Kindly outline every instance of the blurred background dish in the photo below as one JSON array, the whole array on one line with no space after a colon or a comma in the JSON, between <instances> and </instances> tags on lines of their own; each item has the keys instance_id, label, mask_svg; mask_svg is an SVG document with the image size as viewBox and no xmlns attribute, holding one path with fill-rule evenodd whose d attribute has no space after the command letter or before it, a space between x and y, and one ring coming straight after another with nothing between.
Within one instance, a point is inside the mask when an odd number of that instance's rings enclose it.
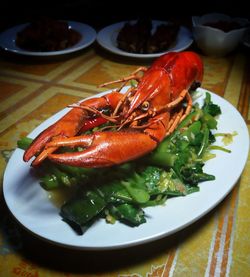
<instances>
[{"instance_id":1,"label":"blurred background dish","mask_svg":"<svg viewBox=\"0 0 250 277\"><path fill-rule=\"evenodd\" d=\"M171 22L168 22L156 24L153 25L152 20L148 17L143 18L139 18L135 23L130 22L126 22L119 32L116 40L118 48L127 52L145 54L149 54L158 53L166 51L174 45L179 31L180 26Z\"/></svg>"},{"instance_id":2,"label":"blurred background dish","mask_svg":"<svg viewBox=\"0 0 250 277\"><path fill-rule=\"evenodd\" d=\"M192 34L190 30L183 26L179 26L179 28L176 36L173 40L169 45L170 46L166 50L155 53L133 53L119 48L117 40L119 34L122 29L128 21L121 21L123 22L116 23L108 26L100 30L97 35L97 42L105 49L115 54L128 57L139 58L154 58L159 56L170 51L174 51L178 52L183 50L189 47L193 42ZM156 20L152 20L152 33L156 30L158 26L165 24L168 22ZM137 22L133 19L130 24L134 24Z\"/></svg>"},{"instance_id":3,"label":"blurred background dish","mask_svg":"<svg viewBox=\"0 0 250 277\"><path fill-rule=\"evenodd\" d=\"M32 49L32 46L29 50L27 47L23 47L23 40L20 45L20 35L26 30L29 25L29 23L17 25L13 27L8 29L0 34L0 47L5 50L11 52L18 54L30 56L51 56L62 55L78 51L87 47L95 41L96 37L96 31L90 26L86 24L78 22L72 21L67 21L67 25L70 30L74 30L80 36L78 40L72 45L68 44L68 47L54 48L55 44L51 49L47 47L50 43L45 44L46 48L42 49L43 48ZM21 41L25 37L24 36L21 36ZM19 42L17 45L17 38ZM27 38L27 33L25 35Z\"/></svg>"},{"instance_id":4,"label":"blurred background dish","mask_svg":"<svg viewBox=\"0 0 250 277\"><path fill-rule=\"evenodd\" d=\"M249 24L248 20L244 18L233 18L224 14L216 13L212 13L210 14L206 14L200 17L196 16L192 16L193 33L194 39L197 45L202 51L205 55L220 56L224 56L228 54L234 50L241 42Z\"/></svg>"},{"instance_id":5,"label":"blurred background dish","mask_svg":"<svg viewBox=\"0 0 250 277\"><path fill-rule=\"evenodd\" d=\"M82 36L81 34L69 25L67 21L57 20L52 18L46 17L40 17L29 24L22 30L17 33L15 43L16 41L16 45L22 49L30 51L41 52L60 51L73 46L81 40Z\"/></svg>"}]
</instances>

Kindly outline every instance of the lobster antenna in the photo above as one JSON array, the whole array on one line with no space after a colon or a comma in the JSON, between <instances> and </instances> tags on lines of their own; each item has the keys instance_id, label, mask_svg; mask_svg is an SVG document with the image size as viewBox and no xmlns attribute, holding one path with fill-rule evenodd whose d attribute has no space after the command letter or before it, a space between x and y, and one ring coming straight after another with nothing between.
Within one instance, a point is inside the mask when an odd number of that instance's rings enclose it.
<instances>
[{"instance_id":1,"label":"lobster antenna","mask_svg":"<svg viewBox=\"0 0 250 277\"><path fill-rule=\"evenodd\" d=\"M115 116L117 113L122 104L124 103L128 95L134 88L132 88L132 87L127 90L127 91L118 103L112 115L113 116Z\"/></svg>"},{"instance_id":2,"label":"lobster antenna","mask_svg":"<svg viewBox=\"0 0 250 277\"><path fill-rule=\"evenodd\" d=\"M90 106L80 105L68 105L68 107L76 108L88 111L99 114L102 117L106 119L111 122L115 123L118 121L115 118L115 116L108 116L104 114L100 111L94 108L88 107ZM116 118L118 117L117 115Z\"/></svg>"},{"instance_id":3,"label":"lobster antenna","mask_svg":"<svg viewBox=\"0 0 250 277\"><path fill-rule=\"evenodd\" d=\"M138 81L142 78L139 76L137 76L137 73L141 71L144 72L146 72L148 69L145 67L140 67L138 68L128 76L120 79L104 83L98 86L99 87L104 87L108 85L122 82L126 82L130 80L134 79Z\"/></svg>"}]
</instances>

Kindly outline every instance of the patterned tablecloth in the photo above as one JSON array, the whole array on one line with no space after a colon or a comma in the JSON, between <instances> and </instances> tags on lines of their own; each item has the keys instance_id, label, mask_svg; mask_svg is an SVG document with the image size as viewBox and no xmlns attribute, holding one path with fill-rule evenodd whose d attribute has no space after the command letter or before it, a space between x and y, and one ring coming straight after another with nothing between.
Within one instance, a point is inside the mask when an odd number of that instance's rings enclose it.
<instances>
[{"instance_id":1,"label":"patterned tablecloth","mask_svg":"<svg viewBox=\"0 0 250 277\"><path fill-rule=\"evenodd\" d=\"M155 242L122 250L104 251L82 251L63 248L44 241L32 235L21 227L13 218L7 208L1 191L0 214L0 276L23 276L27 277L44 276L148 276L250 276L250 239L249 235L250 225L250 200L249 159L240 179L231 193L215 208L201 219L187 228L175 234ZM1 181L3 178L4 170L18 139L26 135L46 119L69 104L101 91L96 85L125 76L141 65L149 65L150 61L136 61L113 56L92 47L73 55L56 59L33 59L15 56L0 58L0 167ZM249 99L250 85L250 71L249 54L245 51L236 53L224 58L215 58L202 56L205 66L205 74L202 87L218 94L233 104L240 112L250 127Z\"/></svg>"}]
</instances>

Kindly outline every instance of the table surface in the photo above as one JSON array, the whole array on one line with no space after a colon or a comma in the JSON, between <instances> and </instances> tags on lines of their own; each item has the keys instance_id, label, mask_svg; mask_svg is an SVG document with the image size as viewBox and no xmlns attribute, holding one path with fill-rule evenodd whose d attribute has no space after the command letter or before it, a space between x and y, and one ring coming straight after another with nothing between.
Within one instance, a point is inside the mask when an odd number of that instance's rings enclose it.
<instances>
[{"instance_id":1,"label":"table surface","mask_svg":"<svg viewBox=\"0 0 250 277\"><path fill-rule=\"evenodd\" d=\"M249 159L240 179L230 194L215 208L200 220L176 234L148 244L120 250L93 252L68 249L48 243L37 238L21 227L12 217L6 206L1 191L0 204L0 276L143 276L249 276L250 268L250 241L249 236L250 222L249 218L250 210L250 198ZM4 55L0 59L0 166L1 181L3 178L4 170L18 139L26 135L46 119L69 104L102 91L97 85L127 75L141 65L146 66L150 65L151 61L133 60L112 55L102 50L97 45L93 45L87 49L65 57L36 59L18 56ZM202 87L218 94L230 102L240 111L249 128L250 124L249 102L250 82L250 72L249 53L245 49L223 58L217 58L202 56L205 67L205 73Z\"/></svg>"}]
</instances>

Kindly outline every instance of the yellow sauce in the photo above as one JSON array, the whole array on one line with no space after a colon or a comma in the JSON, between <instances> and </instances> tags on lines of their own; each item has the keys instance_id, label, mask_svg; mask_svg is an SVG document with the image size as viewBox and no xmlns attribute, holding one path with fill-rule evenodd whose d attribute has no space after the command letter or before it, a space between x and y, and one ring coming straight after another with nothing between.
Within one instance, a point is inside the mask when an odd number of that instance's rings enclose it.
<instances>
[{"instance_id":1,"label":"yellow sauce","mask_svg":"<svg viewBox=\"0 0 250 277\"><path fill-rule=\"evenodd\" d=\"M71 198L72 198L75 192L76 188L77 187L70 187L72 188L64 187L66 188L55 189L57 190L48 191L48 197L49 199L56 207L61 208L62 205Z\"/></svg>"}]
</instances>

